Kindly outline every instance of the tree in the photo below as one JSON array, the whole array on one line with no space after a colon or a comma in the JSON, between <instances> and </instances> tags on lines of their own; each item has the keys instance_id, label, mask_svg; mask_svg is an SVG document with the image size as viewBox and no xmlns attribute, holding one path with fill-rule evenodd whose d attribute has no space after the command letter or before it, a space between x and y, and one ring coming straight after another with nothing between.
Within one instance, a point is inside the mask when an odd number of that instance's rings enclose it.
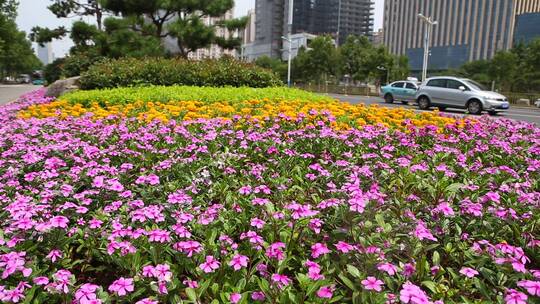
<instances>
[{"instance_id":1,"label":"tree","mask_svg":"<svg viewBox=\"0 0 540 304\"><path fill-rule=\"evenodd\" d=\"M341 46L340 53L340 62L342 73L348 75L353 81L365 81L369 76L370 70L366 64L366 60L370 55L371 44L367 37L360 37L353 35L349 35L347 38L345 43Z\"/></svg>"},{"instance_id":2,"label":"tree","mask_svg":"<svg viewBox=\"0 0 540 304\"><path fill-rule=\"evenodd\" d=\"M16 1L8 0L0 0L0 75L2 78L7 75L14 75L18 73L30 73L34 70L39 68L41 64L35 55L31 46L31 42L26 39L26 33L18 29L15 22L17 5Z\"/></svg>"},{"instance_id":3,"label":"tree","mask_svg":"<svg viewBox=\"0 0 540 304\"><path fill-rule=\"evenodd\" d=\"M517 73L518 57L517 55L511 52L507 51L501 51L496 53L494 57L492 58L487 71L489 78L494 81L499 88L504 91L512 91L516 73Z\"/></svg>"},{"instance_id":4,"label":"tree","mask_svg":"<svg viewBox=\"0 0 540 304\"><path fill-rule=\"evenodd\" d=\"M328 79L328 76L334 76L338 73L337 64L339 59L335 44L330 36L319 36L312 40L309 49L300 48L298 54L293 61L293 65L294 79L306 81L317 81L319 82L324 79Z\"/></svg>"},{"instance_id":5,"label":"tree","mask_svg":"<svg viewBox=\"0 0 540 304\"><path fill-rule=\"evenodd\" d=\"M214 32L219 28L233 32L246 26L247 18L236 19L219 22L215 24L205 24L202 20L206 17L220 17L226 13L234 7L234 0L228 0L171 1L162 0L107 0L103 2L105 8L133 21L132 29L144 35L152 35L157 38L171 37L176 39L181 56L185 57L197 49L207 47L213 43L217 44L224 48L234 49L240 46L241 41L236 38L225 39L217 37Z\"/></svg>"},{"instance_id":6,"label":"tree","mask_svg":"<svg viewBox=\"0 0 540 304\"><path fill-rule=\"evenodd\" d=\"M271 70L276 74L285 82L287 77L287 73L288 67L287 63L279 59L275 59L268 56L264 56L257 58L254 62L254 64L260 67L265 68Z\"/></svg>"},{"instance_id":7,"label":"tree","mask_svg":"<svg viewBox=\"0 0 540 304\"><path fill-rule=\"evenodd\" d=\"M104 11L101 5L99 0L51 0L53 3L47 7L56 17L61 18L70 18L76 16L94 16L96 20L97 28L98 30L102 30L102 20L104 15Z\"/></svg>"}]
</instances>

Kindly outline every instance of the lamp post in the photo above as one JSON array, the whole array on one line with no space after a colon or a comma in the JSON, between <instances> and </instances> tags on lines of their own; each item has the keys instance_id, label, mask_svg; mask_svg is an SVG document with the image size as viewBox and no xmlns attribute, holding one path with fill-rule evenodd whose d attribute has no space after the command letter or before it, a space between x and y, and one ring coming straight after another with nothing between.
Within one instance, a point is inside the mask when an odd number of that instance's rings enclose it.
<instances>
[{"instance_id":1,"label":"lamp post","mask_svg":"<svg viewBox=\"0 0 540 304\"><path fill-rule=\"evenodd\" d=\"M422 77L422 82L425 82L427 75L428 62L429 56L429 52L431 36L432 29L434 25L438 24L438 22L434 21L432 17L427 17L420 13L418 16L426 25L425 33L424 52L423 64Z\"/></svg>"},{"instance_id":2,"label":"lamp post","mask_svg":"<svg viewBox=\"0 0 540 304\"><path fill-rule=\"evenodd\" d=\"M287 41L288 41L289 45L288 50L288 65L287 80L288 86L290 89L291 85L291 76L292 44L292 40L291 38L292 34L293 22L293 18L294 0L289 0L289 6L288 27L288 34L287 38L283 37L282 38Z\"/></svg>"}]
</instances>

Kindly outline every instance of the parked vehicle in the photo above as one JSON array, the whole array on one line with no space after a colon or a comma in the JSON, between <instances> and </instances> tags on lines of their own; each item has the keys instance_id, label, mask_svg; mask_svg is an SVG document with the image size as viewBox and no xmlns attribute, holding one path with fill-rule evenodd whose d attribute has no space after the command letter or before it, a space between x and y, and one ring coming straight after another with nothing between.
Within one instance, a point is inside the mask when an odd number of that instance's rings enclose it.
<instances>
[{"instance_id":1,"label":"parked vehicle","mask_svg":"<svg viewBox=\"0 0 540 304\"><path fill-rule=\"evenodd\" d=\"M31 79L30 75L26 74L22 74L17 77L17 82L23 84L27 84L31 83Z\"/></svg>"},{"instance_id":2,"label":"parked vehicle","mask_svg":"<svg viewBox=\"0 0 540 304\"><path fill-rule=\"evenodd\" d=\"M386 103L392 103L395 101L400 101L404 104L408 104L409 102L413 102L416 100L415 97L418 87L414 81L397 81L388 85L381 87L380 91L381 97L383 97Z\"/></svg>"},{"instance_id":3,"label":"parked vehicle","mask_svg":"<svg viewBox=\"0 0 540 304\"><path fill-rule=\"evenodd\" d=\"M540 108L540 98L536 100L534 104L535 104L536 107Z\"/></svg>"},{"instance_id":4,"label":"parked vehicle","mask_svg":"<svg viewBox=\"0 0 540 304\"><path fill-rule=\"evenodd\" d=\"M420 109L428 109L431 107L437 107L442 110L449 108L454 108L467 109L469 113L477 115L485 111L492 115L500 111L504 111L509 109L509 103L506 97L496 92L489 91L480 84L472 80L463 78L451 77L433 77L426 80L420 87L416 94L416 100Z\"/></svg>"},{"instance_id":5,"label":"parked vehicle","mask_svg":"<svg viewBox=\"0 0 540 304\"><path fill-rule=\"evenodd\" d=\"M44 85L45 81L42 79L34 79L32 82L32 84L37 85Z\"/></svg>"}]
</instances>

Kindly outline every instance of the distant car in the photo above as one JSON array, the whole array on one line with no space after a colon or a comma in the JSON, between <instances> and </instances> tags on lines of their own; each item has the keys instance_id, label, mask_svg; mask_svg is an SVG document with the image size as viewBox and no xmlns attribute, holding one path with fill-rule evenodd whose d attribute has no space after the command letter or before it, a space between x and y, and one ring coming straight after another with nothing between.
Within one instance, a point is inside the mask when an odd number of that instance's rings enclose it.
<instances>
[{"instance_id":1,"label":"distant car","mask_svg":"<svg viewBox=\"0 0 540 304\"><path fill-rule=\"evenodd\" d=\"M536 107L540 108L540 98L536 100L534 104L535 104Z\"/></svg>"},{"instance_id":2,"label":"distant car","mask_svg":"<svg viewBox=\"0 0 540 304\"><path fill-rule=\"evenodd\" d=\"M381 97L383 97L386 103L392 103L395 101L400 101L404 104L415 101L415 96L418 88L417 84L413 81L397 81L388 85L381 87Z\"/></svg>"},{"instance_id":3,"label":"distant car","mask_svg":"<svg viewBox=\"0 0 540 304\"><path fill-rule=\"evenodd\" d=\"M44 85L45 81L42 79L34 79L32 82L33 85Z\"/></svg>"},{"instance_id":4,"label":"distant car","mask_svg":"<svg viewBox=\"0 0 540 304\"><path fill-rule=\"evenodd\" d=\"M428 109L433 106L443 110L447 108L456 108L467 109L470 114L478 115L485 111L493 115L500 111L505 111L509 109L509 103L506 97L496 92L489 91L480 84L472 80L463 78L451 77L434 77L426 80L420 87L416 94L416 99L420 109Z\"/></svg>"},{"instance_id":5,"label":"distant car","mask_svg":"<svg viewBox=\"0 0 540 304\"><path fill-rule=\"evenodd\" d=\"M23 84L29 84L31 81L31 79L29 75L25 74L22 74L17 77L17 82Z\"/></svg>"}]
</instances>

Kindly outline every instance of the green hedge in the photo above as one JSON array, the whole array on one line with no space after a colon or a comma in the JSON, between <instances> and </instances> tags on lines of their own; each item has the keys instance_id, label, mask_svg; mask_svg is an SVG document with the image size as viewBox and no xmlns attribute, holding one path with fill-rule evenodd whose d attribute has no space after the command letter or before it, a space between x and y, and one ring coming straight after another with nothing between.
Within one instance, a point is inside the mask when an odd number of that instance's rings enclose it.
<instances>
[{"instance_id":1,"label":"green hedge","mask_svg":"<svg viewBox=\"0 0 540 304\"><path fill-rule=\"evenodd\" d=\"M88 106L93 102L115 104L124 104L131 103L135 101L151 101L155 102L180 101L190 101L217 102L222 101L239 102L247 100L261 99L278 100L303 100L318 101L333 100L332 98L297 89L291 89L284 87L262 88L257 88L239 87L241 88L227 87L220 88L210 87L174 86L165 87L163 86L152 86L150 87L120 88L82 91L78 91L66 94L60 97L60 99L69 101L71 103L78 103Z\"/></svg>"},{"instance_id":2,"label":"green hedge","mask_svg":"<svg viewBox=\"0 0 540 304\"><path fill-rule=\"evenodd\" d=\"M175 85L206 86L222 87L227 86L239 87L243 86L252 87L273 87L283 85L282 81L271 71L230 58L215 60L192 61L181 59L151 58L138 59L132 58L106 60L95 65L81 75L81 88L85 90L107 88L158 85L168 86Z\"/></svg>"}]
</instances>

